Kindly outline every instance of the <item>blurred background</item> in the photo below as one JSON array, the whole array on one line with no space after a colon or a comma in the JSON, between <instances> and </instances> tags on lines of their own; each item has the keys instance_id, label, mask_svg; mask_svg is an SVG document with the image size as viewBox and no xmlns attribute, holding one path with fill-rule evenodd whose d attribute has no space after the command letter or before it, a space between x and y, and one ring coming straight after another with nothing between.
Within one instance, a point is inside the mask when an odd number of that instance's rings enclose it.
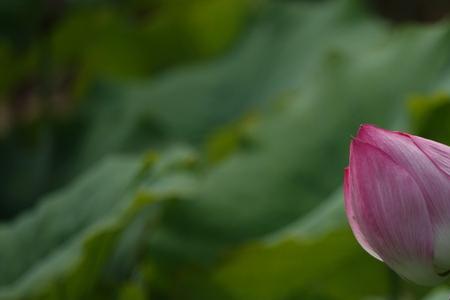
<instances>
[{"instance_id":1,"label":"blurred background","mask_svg":"<svg viewBox=\"0 0 450 300\"><path fill-rule=\"evenodd\" d=\"M402 130L450 144L450 24L448 20L449 0L130 0L1 0L0 5L0 300L56 299L182 300L350 300L354 299L381 300L448 299L450 291L445 284L436 288L419 287L402 280L359 248L347 224L343 208L342 177L348 158L348 144L362 122L394 130Z\"/></svg>"}]
</instances>

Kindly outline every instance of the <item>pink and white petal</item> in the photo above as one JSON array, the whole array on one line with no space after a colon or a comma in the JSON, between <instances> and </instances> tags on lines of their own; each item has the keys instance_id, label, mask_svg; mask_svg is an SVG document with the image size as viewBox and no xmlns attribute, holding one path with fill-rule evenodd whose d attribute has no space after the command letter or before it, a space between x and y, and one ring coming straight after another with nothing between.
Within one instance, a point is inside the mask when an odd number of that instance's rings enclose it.
<instances>
[{"instance_id":1,"label":"pink and white petal","mask_svg":"<svg viewBox=\"0 0 450 300\"><path fill-rule=\"evenodd\" d=\"M411 136L413 141L429 158L441 171L450 176L450 147L446 145L430 140L416 136Z\"/></svg>"},{"instance_id":2,"label":"pink and white petal","mask_svg":"<svg viewBox=\"0 0 450 300\"><path fill-rule=\"evenodd\" d=\"M450 226L450 187L448 175L442 172L424 151L416 145L416 141L420 138L407 134L381 129L371 125L362 125L358 133L357 138L380 149L391 157L394 161L408 172L417 183L425 198L428 211L433 222L433 226L436 228L443 226L445 227ZM425 145L430 149L430 144Z\"/></svg>"},{"instance_id":3,"label":"pink and white petal","mask_svg":"<svg viewBox=\"0 0 450 300\"><path fill-rule=\"evenodd\" d=\"M372 145L355 139L351 144L350 173L349 178L352 189L353 209L356 221L360 226L360 231L374 250L383 260L387 264L398 273L408 279L420 284L431 284L442 281L442 278L435 273L433 263L433 231L423 194L412 176L402 167L383 151Z\"/></svg>"},{"instance_id":4,"label":"pink and white petal","mask_svg":"<svg viewBox=\"0 0 450 300\"><path fill-rule=\"evenodd\" d=\"M443 225L435 229L434 250L434 263L437 273L442 274L448 274L450 270L450 225Z\"/></svg>"},{"instance_id":5,"label":"pink and white petal","mask_svg":"<svg viewBox=\"0 0 450 300\"><path fill-rule=\"evenodd\" d=\"M447 176L447 187L450 187L450 147L440 143L416 136L411 136L412 140L435 165L440 170ZM435 264L438 271L444 273L448 272L450 268L450 219L449 219L435 223ZM450 203L450 195L446 200Z\"/></svg>"},{"instance_id":6,"label":"pink and white petal","mask_svg":"<svg viewBox=\"0 0 450 300\"><path fill-rule=\"evenodd\" d=\"M370 245L360 230L360 226L356 220L356 217L354 212L353 207L351 192L350 180L349 175L350 177L350 172L348 168L345 168L344 173L344 193L345 209L350 226L355 237L364 250L377 259L381 261L383 260L380 257Z\"/></svg>"}]
</instances>

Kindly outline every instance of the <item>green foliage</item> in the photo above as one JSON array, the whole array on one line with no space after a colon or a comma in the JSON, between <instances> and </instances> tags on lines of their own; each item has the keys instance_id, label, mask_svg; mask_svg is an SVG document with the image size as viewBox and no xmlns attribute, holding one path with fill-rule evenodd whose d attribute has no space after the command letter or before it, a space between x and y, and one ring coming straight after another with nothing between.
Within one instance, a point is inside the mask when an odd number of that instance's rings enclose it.
<instances>
[{"instance_id":1,"label":"green foliage","mask_svg":"<svg viewBox=\"0 0 450 300\"><path fill-rule=\"evenodd\" d=\"M162 68L184 61L207 57L217 53L227 47L239 31L249 9L250 1L230 1L216 0L212 1L198 0L188 2L175 0L160 2L151 1L126 8L121 5L102 6L96 10L81 10L67 17L51 36L51 50L54 56L54 64L60 68L71 68L75 63L79 81L74 91L84 91L85 85L91 83L92 79L113 80L128 79L138 76L146 75Z\"/></svg>"},{"instance_id":2,"label":"green foliage","mask_svg":"<svg viewBox=\"0 0 450 300\"><path fill-rule=\"evenodd\" d=\"M125 149L139 151L155 142L149 136L149 130L158 139L164 130L153 117L153 101L161 112L165 109L164 99L154 100L150 92L140 96L115 88L118 82L151 74L178 63L203 59L221 52L231 43L243 27L246 17L253 9L252 1L197 0L193 1L144 1L126 5L104 0L89 4L82 1L65 8L66 15L43 35L35 36L36 42L26 44L18 55L11 54L17 46L10 40L0 38L0 64L5 71L0 77L0 101L6 102L0 106L0 162L6 175L1 177L0 197L5 200L0 205L0 215L10 217L32 204L40 196L69 181L103 155ZM106 89L99 94L92 92L90 97L85 95L99 82L111 82ZM38 9L29 13L39 15L47 3ZM17 184L29 186L26 190L18 191ZM33 171L25 175L24 166L32 167ZM111 136L111 121L118 130ZM23 12L21 7L17 7L18 19ZM123 114L119 119L116 113Z\"/></svg>"},{"instance_id":3,"label":"green foliage","mask_svg":"<svg viewBox=\"0 0 450 300\"><path fill-rule=\"evenodd\" d=\"M414 124L414 128L418 135L426 137L443 143L450 144L450 96L446 94L438 94L434 96L417 96L410 100L410 107L412 119L412 124Z\"/></svg>"},{"instance_id":4,"label":"green foliage","mask_svg":"<svg viewBox=\"0 0 450 300\"><path fill-rule=\"evenodd\" d=\"M192 158L187 151L179 151L155 162L152 166L141 164L139 159L128 157L110 158L100 162L90 171L66 188L42 200L42 204L31 214L27 214L10 224L0 227L0 261L2 268L0 280L0 299L21 299L26 296L38 299L79 299L92 297L102 273L119 242L119 238L124 229L140 214L149 215L143 208L149 206L153 210L157 209L156 204L163 200L177 197L178 193L185 194L186 185L190 186L193 182L187 178L181 178L166 187L167 172L177 173ZM166 175L166 179L160 182L158 178L162 174Z\"/></svg>"},{"instance_id":5,"label":"green foliage","mask_svg":"<svg viewBox=\"0 0 450 300\"><path fill-rule=\"evenodd\" d=\"M143 292L142 287L132 283L123 286L120 292L119 299L122 300L144 300L146 299L145 292Z\"/></svg>"},{"instance_id":6,"label":"green foliage","mask_svg":"<svg viewBox=\"0 0 450 300\"><path fill-rule=\"evenodd\" d=\"M446 299L450 293L450 290L447 288L439 288L435 290L434 290L428 295L424 298L422 299L427 300L435 300Z\"/></svg>"},{"instance_id":7,"label":"green foliage","mask_svg":"<svg viewBox=\"0 0 450 300\"><path fill-rule=\"evenodd\" d=\"M126 192L139 170L139 164L135 160L123 159L104 161L95 169L70 187L44 200L42 205L31 215L26 215L12 224L2 227L0 233L2 274L1 275L1 296L5 299L9 297L18 297L23 293L35 293L40 296L41 291L33 291L38 287L42 288L54 286L61 280L61 276L67 278L68 283L62 280L64 288L60 288L64 295L83 296L76 293L77 285L91 284L101 270L103 262L114 238L118 233L114 221L106 222L108 218L120 219L120 201L127 197ZM44 284L37 284L45 278ZM49 295L46 290L43 295ZM98 228L94 232L91 228Z\"/></svg>"},{"instance_id":8,"label":"green foliage","mask_svg":"<svg viewBox=\"0 0 450 300\"><path fill-rule=\"evenodd\" d=\"M215 279L231 291L232 299L302 299L308 296L312 299L360 299L364 296L382 294L386 292L386 270L383 265L368 257L354 241L353 237L349 231L341 232L337 231L318 240L308 241L286 240L274 245L258 245L248 246L240 251L238 255L214 274ZM367 282L377 283L368 287ZM372 272L366 272L368 268Z\"/></svg>"}]
</instances>

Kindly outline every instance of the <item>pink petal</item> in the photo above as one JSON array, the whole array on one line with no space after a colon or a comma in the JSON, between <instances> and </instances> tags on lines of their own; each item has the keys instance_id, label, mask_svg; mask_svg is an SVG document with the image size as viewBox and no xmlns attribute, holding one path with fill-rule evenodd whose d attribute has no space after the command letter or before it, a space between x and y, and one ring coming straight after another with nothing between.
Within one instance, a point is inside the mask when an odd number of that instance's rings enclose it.
<instances>
[{"instance_id":1,"label":"pink petal","mask_svg":"<svg viewBox=\"0 0 450 300\"><path fill-rule=\"evenodd\" d=\"M345 208L348 220L353 233L357 240L364 250L365 250L371 255L377 259L382 260L369 244L364 236L361 231L359 225L356 221L356 217L353 208L353 204L351 195L350 178L350 173L348 167L344 171L344 192Z\"/></svg>"},{"instance_id":2,"label":"pink petal","mask_svg":"<svg viewBox=\"0 0 450 300\"><path fill-rule=\"evenodd\" d=\"M430 159L441 171L450 176L450 147L446 145L430 140L423 138L415 136L411 136L413 141Z\"/></svg>"},{"instance_id":3,"label":"pink petal","mask_svg":"<svg viewBox=\"0 0 450 300\"><path fill-rule=\"evenodd\" d=\"M450 219L445 219L445 210L448 209L445 205L450 201L450 197L447 193L447 200L443 199L444 204L440 206L442 210L440 219L435 225L435 264L438 271L446 274L450 268ZM450 188L450 147L430 140L415 136L411 136L413 141L434 164L447 178L446 186ZM436 203L437 207L440 204Z\"/></svg>"},{"instance_id":4,"label":"pink petal","mask_svg":"<svg viewBox=\"0 0 450 300\"><path fill-rule=\"evenodd\" d=\"M370 125L365 125L360 128L357 138L380 149L391 157L394 161L408 172L418 184L425 198L427 204L427 208L433 221L433 225L438 226L450 224L450 187L448 177L440 170L436 166L424 152L414 143L413 136L406 134L384 130Z\"/></svg>"},{"instance_id":5,"label":"pink petal","mask_svg":"<svg viewBox=\"0 0 450 300\"><path fill-rule=\"evenodd\" d=\"M433 263L433 232L424 197L413 177L387 154L373 145L355 139L351 144L350 165L350 182L353 213L361 233L379 256L392 268L401 275L415 282L423 284L429 284L441 281L443 279L435 274Z\"/></svg>"}]
</instances>

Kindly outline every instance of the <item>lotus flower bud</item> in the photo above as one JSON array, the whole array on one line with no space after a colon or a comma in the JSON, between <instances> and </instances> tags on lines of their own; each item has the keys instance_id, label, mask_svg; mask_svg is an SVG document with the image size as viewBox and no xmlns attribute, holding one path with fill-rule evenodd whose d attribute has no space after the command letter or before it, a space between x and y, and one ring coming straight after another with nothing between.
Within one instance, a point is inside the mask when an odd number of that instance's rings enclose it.
<instances>
[{"instance_id":1,"label":"lotus flower bud","mask_svg":"<svg viewBox=\"0 0 450 300\"><path fill-rule=\"evenodd\" d=\"M363 248L374 257L384 262L401 276L418 284L431 285L444 280L450 273L450 147L427 139L405 133L388 131L369 125L363 125L351 143L349 165L345 170L344 183L344 193L346 213L354 235Z\"/></svg>"}]
</instances>

